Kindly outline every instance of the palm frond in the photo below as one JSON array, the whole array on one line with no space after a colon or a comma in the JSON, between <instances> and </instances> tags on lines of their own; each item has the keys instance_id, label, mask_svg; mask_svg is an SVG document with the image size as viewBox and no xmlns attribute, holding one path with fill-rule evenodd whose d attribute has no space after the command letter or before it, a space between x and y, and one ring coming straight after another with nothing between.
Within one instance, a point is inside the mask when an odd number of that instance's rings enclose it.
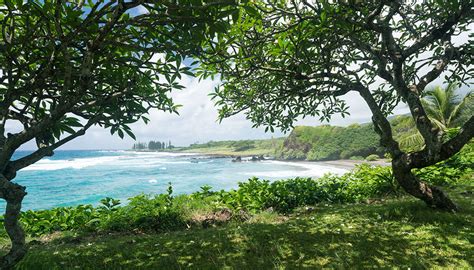
<instances>
[{"instance_id":1,"label":"palm frond","mask_svg":"<svg viewBox=\"0 0 474 270\"><path fill-rule=\"evenodd\" d=\"M448 119L448 127L452 127L456 125L458 121L461 117L461 113L465 110L469 103L469 99L471 98L472 92L469 92L461 101L460 103L454 106L452 111Z\"/></svg>"},{"instance_id":2,"label":"palm frond","mask_svg":"<svg viewBox=\"0 0 474 270\"><path fill-rule=\"evenodd\" d=\"M420 150L424 145L425 144L423 136L418 131L415 133L406 135L399 138L399 143L401 148L409 151L413 151Z\"/></svg>"},{"instance_id":3,"label":"palm frond","mask_svg":"<svg viewBox=\"0 0 474 270\"><path fill-rule=\"evenodd\" d=\"M461 99L457 93L458 87L458 83L450 83L444 88L438 86L430 89L425 92L425 96L421 100L422 104L428 116L432 122L442 130L453 127L458 122L462 112L466 107L468 96Z\"/></svg>"}]
</instances>

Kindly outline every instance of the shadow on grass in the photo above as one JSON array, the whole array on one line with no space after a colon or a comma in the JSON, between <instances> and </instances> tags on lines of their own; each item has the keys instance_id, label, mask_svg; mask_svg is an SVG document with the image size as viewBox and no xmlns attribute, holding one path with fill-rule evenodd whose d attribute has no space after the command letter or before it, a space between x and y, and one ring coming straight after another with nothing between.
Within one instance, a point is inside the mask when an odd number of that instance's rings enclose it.
<instances>
[{"instance_id":1,"label":"shadow on grass","mask_svg":"<svg viewBox=\"0 0 474 270\"><path fill-rule=\"evenodd\" d=\"M19 269L218 269L226 268L237 269L266 269L279 268L296 269L329 267L334 268L403 268L422 269L430 267L459 268L470 268L474 263L474 252L472 198L463 199L463 204L472 206L457 214L439 212L428 208L421 203L404 199L373 205L345 205L316 207L314 212L293 215L287 222L279 224L233 224L222 227L143 236L125 235L105 235L96 239L84 238L78 243L68 243L62 244L55 242L43 245L34 246L25 260L19 265Z\"/></svg>"}]
</instances>

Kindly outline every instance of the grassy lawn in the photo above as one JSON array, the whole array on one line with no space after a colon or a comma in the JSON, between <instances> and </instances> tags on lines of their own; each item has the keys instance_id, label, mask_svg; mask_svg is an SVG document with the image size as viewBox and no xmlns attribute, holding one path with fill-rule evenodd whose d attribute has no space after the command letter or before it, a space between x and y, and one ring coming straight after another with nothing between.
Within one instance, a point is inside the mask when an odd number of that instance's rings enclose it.
<instances>
[{"instance_id":1,"label":"grassy lawn","mask_svg":"<svg viewBox=\"0 0 474 270\"><path fill-rule=\"evenodd\" d=\"M19 266L19 269L231 269L291 269L328 267L333 268L401 268L422 269L429 268L472 269L474 263L474 199L472 186L455 189L450 192L463 209L455 214L436 211L428 208L422 203L410 198L394 199L369 204L339 205L321 205L308 209L303 207L289 216L279 216L274 213L263 213L255 216L245 223L231 223L219 227L155 234L106 235L74 237L60 237L54 240L32 245L29 253Z\"/></svg>"}]
</instances>

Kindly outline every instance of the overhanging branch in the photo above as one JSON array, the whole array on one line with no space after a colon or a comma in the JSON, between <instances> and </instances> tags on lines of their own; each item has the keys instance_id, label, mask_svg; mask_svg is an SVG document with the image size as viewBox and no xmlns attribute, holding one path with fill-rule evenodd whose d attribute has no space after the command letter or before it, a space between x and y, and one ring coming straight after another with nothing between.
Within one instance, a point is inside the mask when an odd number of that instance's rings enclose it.
<instances>
[{"instance_id":1,"label":"overhanging branch","mask_svg":"<svg viewBox=\"0 0 474 270\"><path fill-rule=\"evenodd\" d=\"M50 156L53 154L53 150L67 143L80 136L84 135L87 130L93 125L99 121L101 117L97 116L92 118L80 129L66 137L48 146L42 147L30 154L14 161L9 162L7 166L7 170L14 170L15 172L32 164L38 161L46 156Z\"/></svg>"},{"instance_id":2,"label":"overhanging branch","mask_svg":"<svg viewBox=\"0 0 474 270\"><path fill-rule=\"evenodd\" d=\"M427 149L424 149L418 152L412 153L408 155L409 165L412 168L421 168L433 165L439 162L449 158L460 151L463 147L466 144L473 138L474 132L474 116L472 116L463 126L458 134L453 138L443 144L438 155L430 155Z\"/></svg>"}]
</instances>

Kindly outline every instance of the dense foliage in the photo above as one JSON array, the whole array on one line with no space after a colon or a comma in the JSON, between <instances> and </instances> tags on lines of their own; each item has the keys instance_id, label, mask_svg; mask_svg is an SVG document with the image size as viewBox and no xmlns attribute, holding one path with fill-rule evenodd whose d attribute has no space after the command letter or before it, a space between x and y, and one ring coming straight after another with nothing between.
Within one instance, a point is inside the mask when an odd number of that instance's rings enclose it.
<instances>
[{"instance_id":1,"label":"dense foliage","mask_svg":"<svg viewBox=\"0 0 474 270\"><path fill-rule=\"evenodd\" d=\"M443 162L441 162L433 166L428 167L415 170L415 172L420 178L428 181L434 184L439 185L450 185L455 184L462 175L467 174L474 174L474 142L470 142L472 143L467 144L460 153Z\"/></svg>"},{"instance_id":2,"label":"dense foliage","mask_svg":"<svg viewBox=\"0 0 474 270\"><path fill-rule=\"evenodd\" d=\"M283 145L277 156L281 158L290 159L323 160L348 159L353 156L366 156L374 153L383 154L383 149L379 147L378 138L371 125L364 125L354 124L347 127L327 126L329 125L315 127L297 126L291 133Z\"/></svg>"},{"instance_id":3,"label":"dense foliage","mask_svg":"<svg viewBox=\"0 0 474 270\"><path fill-rule=\"evenodd\" d=\"M247 155L266 155L273 156L279 159L298 160L324 160L353 159L362 160L370 155L384 156L386 153L385 149L379 146L379 138L373 129L373 124L369 123L365 124L353 124L346 127L334 126L326 125L313 127L307 126L296 126L289 135L288 137L275 138L263 140L217 141L210 141L206 143L196 143L192 144L188 147L178 147L173 150L180 151L199 152L212 154ZM410 117L403 115L391 117L390 122L394 131L394 136L397 141L402 141L416 132L414 122ZM402 145L403 149L409 150L413 149L412 145ZM147 148L143 143L143 149ZM372 156L372 160L376 157Z\"/></svg>"},{"instance_id":4,"label":"dense foliage","mask_svg":"<svg viewBox=\"0 0 474 270\"><path fill-rule=\"evenodd\" d=\"M43 1L39 0L19 1L0 1L0 19L1 23L0 50L0 198L7 201L4 226L12 242L11 251L0 259L0 269L12 268L27 252L23 231L18 221L22 199L26 195L25 188L12 181L19 170L29 166L44 157L53 155L55 149L83 135L93 126L99 126L122 138L128 136L136 138L129 125L141 120L148 122L147 114L152 109L176 114L179 106L172 99L169 92L185 88L179 82L182 76L193 75L192 68L182 63L201 49L203 40L216 38L218 33L224 31L238 12L235 1L222 1L218 2L189 0L169 1L114 0L110 1ZM14 159L13 155L21 146L32 141L37 143L34 151L19 159Z\"/></svg>"},{"instance_id":5,"label":"dense foliage","mask_svg":"<svg viewBox=\"0 0 474 270\"><path fill-rule=\"evenodd\" d=\"M276 152L276 157L284 159L311 160L362 159L372 155L382 156L387 152L384 148L380 147L379 138L374 129L373 124L353 124L346 127L333 126L327 125L313 127L305 126L296 126L283 144ZM410 136L415 133L414 122L410 117L401 115L392 118L390 121L394 134L395 139L399 140ZM405 150L411 150L406 146Z\"/></svg>"},{"instance_id":6,"label":"dense foliage","mask_svg":"<svg viewBox=\"0 0 474 270\"><path fill-rule=\"evenodd\" d=\"M205 225L206 218L195 218L223 209L228 209L233 213L231 219L241 219L252 213L263 211L275 211L281 213L288 213L301 206L312 205L320 203L347 203L364 202L371 199L403 194L394 178L390 167L371 166L364 163L351 172L338 176L329 174L317 179L305 178L298 178L271 182L267 180L252 178L245 182L241 182L237 189L230 190L212 191L211 186L203 186L200 191L187 195L174 196L171 184L165 194L153 195L140 195L130 198L127 204L123 205L119 200L108 198L101 200L99 206L85 205L70 207L62 207L45 210L34 211L30 210L22 213L21 221L27 233L31 236L38 236L58 231L94 232L101 231L165 231ZM421 169L414 172L420 177L430 183L447 186L457 184L463 175L474 173L474 145L470 144L464 148L461 153L446 161L427 168Z\"/></svg>"},{"instance_id":7,"label":"dense foliage","mask_svg":"<svg viewBox=\"0 0 474 270\"><path fill-rule=\"evenodd\" d=\"M396 192L397 189L394 184L390 169L381 167L372 167L368 165L362 165L352 173L349 173L342 176L327 175L318 179L304 178L298 178L271 182L267 180L261 180L257 178L252 178L245 182L240 183L238 189L230 191L225 191L217 192L218 199L225 205L229 206L236 209L244 209L250 211L257 211L271 208L279 212L288 212L299 206L308 205L312 205L323 202L332 203L346 203L355 202Z\"/></svg>"}]
</instances>

